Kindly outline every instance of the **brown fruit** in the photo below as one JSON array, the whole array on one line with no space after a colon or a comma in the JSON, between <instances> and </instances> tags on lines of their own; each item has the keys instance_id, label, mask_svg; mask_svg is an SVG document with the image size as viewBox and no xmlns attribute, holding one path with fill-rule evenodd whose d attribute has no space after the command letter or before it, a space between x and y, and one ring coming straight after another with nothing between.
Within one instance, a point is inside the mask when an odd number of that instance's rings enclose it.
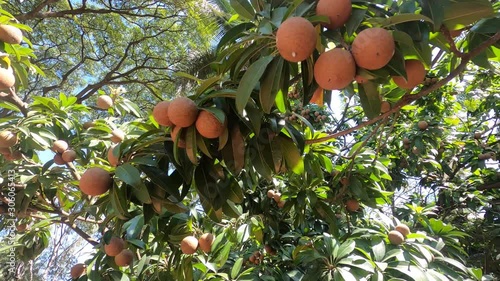
<instances>
[{"instance_id":1,"label":"brown fruit","mask_svg":"<svg viewBox=\"0 0 500 281\"><path fill-rule=\"evenodd\" d=\"M278 202L277 203L278 208L283 208L285 206L286 202L287 201L281 200Z\"/></svg>"},{"instance_id":2,"label":"brown fruit","mask_svg":"<svg viewBox=\"0 0 500 281\"><path fill-rule=\"evenodd\" d=\"M113 145L108 149L107 156L108 162L109 162L111 166L115 167L117 166L119 162L119 158L113 154L113 151L116 146L117 145Z\"/></svg>"},{"instance_id":3,"label":"brown fruit","mask_svg":"<svg viewBox=\"0 0 500 281\"><path fill-rule=\"evenodd\" d=\"M113 143L118 143L124 140L125 136L125 133L120 129L116 129L111 132L112 135L110 139Z\"/></svg>"},{"instance_id":4,"label":"brown fruit","mask_svg":"<svg viewBox=\"0 0 500 281\"><path fill-rule=\"evenodd\" d=\"M405 68L407 76L407 80L402 76L393 76L392 78L395 84L404 89L411 89L420 84L424 81L426 73L425 68L421 61L415 60L405 60Z\"/></svg>"},{"instance_id":5,"label":"brown fruit","mask_svg":"<svg viewBox=\"0 0 500 281\"><path fill-rule=\"evenodd\" d=\"M132 263L134 259L134 255L132 251L128 249L126 249L122 251L117 255L116 255L114 259L117 266L118 265L120 267L124 267L128 266Z\"/></svg>"},{"instance_id":6,"label":"brown fruit","mask_svg":"<svg viewBox=\"0 0 500 281\"><path fill-rule=\"evenodd\" d=\"M381 106L381 112L382 114L386 113L391 110L391 105L390 103L386 101L382 101Z\"/></svg>"},{"instance_id":7,"label":"brown fruit","mask_svg":"<svg viewBox=\"0 0 500 281\"><path fill-rule=\"evenodd\" d=\"M490 153L486 153L482 154L479 154L478 157L479 160L487 160L491 158L491 157Z\"/></svg>"},{"instance_id":8,"label":"brown fruit","mask_svg":"<svg viewBox=\"0 0 500 281\"><path fill-rule=\"evenodd\" d=\"M390 32L382 28L369 28L360 32L354 40L352 44L351 51L357 66L370 70L380 69L386 65L391 59L395 51L395 43L393 37Z\"/></svg>"},{"instance_id":9,"label":"brown fruit","mask_svg":"<svg viewBox=\"0 0 500 281\"><path fill-rule=\"evenodd\" d=\"M269 198L273 198L275 193L275 191L271 189L272 190L268 190L267 193L267 197Z\"/></svg>"},{"instance_id":10,"label":"brown fruit","mask_svg":"<svg viewBox=\"0 0 500 281\"><path fill-rule=\"evenodd\" d=\"M211 139L221 136L225 129L225 124L220 122L215 115L208 111L202 110L197 117L195 125L197 130L203 137Z\"/></svg>"},{"instance_id":11,"label":"brown fruit","mask_svg":"<svg viewBox=\"0 0 500 281\"><path fill-rule=\"evenodd\" d=\"M86 122L82 125L83 129L88 129L95 126L95 123L91 121L87 121L89 122Z\"/></svg>"},{"instance_id":12,"label":"brown fruit","mask_svg":"<svg viewBox=\"0 0 500 281\"><path fill-rule=\"evenodd\" d=\"M62 154L57 153L55 154L53 159L55 164L60 165L65 165L66 163L63 159L61 155Z\"/></svg>"},{"instance_id":13,"label":"brown fruit","mask_svg":"<svg viewBox=\"0 0 500 281\"><path fill-rule=\"evenodd\" d=\"M57 153L59 153L61 154L69 148L67 147L69 147L67 142L63 140L58 140L54 142L52 146L52 150Z\"/></svg>"},{"instance_id":14,"label":"brown fruit","mask_svg":"<svg viewBox=\"0 0 500 281\"><path fill-rule=\"evenodd\" d=\"M109 242L109 244L104 244L104 251L106 254L106 255L114 257L121 253L124 250L125 246L125 241L122 239L118 237L112 237Z\"/></svg>"},{"instance_id":15,"label":"brown fruit","mask_svg":"<svg viewBox=\"0 0 500 281\"><path fill-rule=\"evenodd\" d=\"M195 253L198 247L198 239L195 238L197 237L191 236L186 236L181 242L181 246L180 244L181 250L182 252L189 255Z\"/></svg>"},{"instance_id":16,"label":"brown fruit","mask_svg":"<svg viewBox=\"0 0 500 281\"><path fill-rule=\"evenodd\" d=\"M0 154L5 155L3 156L10 155L11 153L11 152L9 148L5 147L0 147Z\"/></svg>"},{"instance_id":17,"label":"brown fruit","mask_svg":"<svg viewBox=\"0 0 500 281\"><path fill-rule=\"evenodd\" d=\"M173 124L170 120L168 116L168 110L170 103L169 101L161 101L154 107L152 113L153 117L157 123L163 126L172 126Z\"/></svg>"},{"instance_id":18,"label":"brown fruit","mask_svg":"<svg viewBox=\"0 0 500 281\"><path fill-rule=\"evenodd\" d=\"M328 16L330 23L328 24L322 24L331 29L335 29L340 27L344 25L348 20L350 16L352 11L352 7L351 0L320 0L317 5L316 10L316 14L323 16Z\"/></svg>"},{"instance_id":19,"label":"brown fruit","mask_svg":"<svg viewBox=\"0 0 500 281\"><path fill-rule=\"evenodd\" d=\"M449 33L452 38L455 38L461 35L462 31L463 30L450 30Z\"/></svg>"},{"instance_id":20,"label":"brown fruit","mask_svg":"<svg viewBox=\"0 0 500 281\"><path fill-rule=\"evenodd\" d=\"M404 138L403 140L403 144L408 145L412 144L411 143L411 142L408 138Z\"/></svg>"},{"instance_id":21,"label":"brown fruit","mask_svg":"<svg viewBox=\"0 0 500 281\"><path fill-rule=\"evenodd\" d=\"M359 210L360 206L359 202L355 199L351 199L347 200L345 205L347 210L351 212L355 212Z\"/></svg>"},{"instance_id":22,"label":"brown fruit","mask_svg":"<svg viewBox=\"0 0 500 281\"><path fill-rule=\"evenodd\" d=\"M481 139L482 138L482 134L479 132L477 132L474 134L474 138L477 139Z\"/></svg>"},{"instance_id":23,"label":"brown fruit","mask_svg":"<svg viewBox=\"0 0 500 281\"><path fill-rule=\"evenodd\" d=\"M11 44L20 44L22 40L23 36L22 31L18 28L10 25L6 25L2 24L1 26L0 24L0 41Z\"/></svg>"},{"instance_id":24,"label":"brown fruit","mask_svg":"<svg viewBox=\"0 0 500 281\"><path fill-rule=\"evenodd\" d=\"M103 194L111 188L112 184L112 179L110 174L105 170L101 168L95 167L94 168L90 168L85 171L81 177L79 184L79 188L80 188L82 192L88 195L95 196Z\"/></svg>"},{"instance_id":25,"label":"brown fruit","mask_svg":"<svg viewBox=\"0 0 500 281\"><path fill-rule=\"evenodd\" d=\"M16 226L16 230L19 232L25 232L27 228L27 224L25 223L21 223L23 224L20 224Z\"/></svg>"},{"instance_id":26,"label":"brown fruit","mask_svg":"<svg viewBox=\"0 0 500 281\"><path fill-rule=\"evenodd\" d=\"M403 243L405 239L403 235L398 231L394 230L393 230L388 233L388 237L391 244L395 245L399 245Z\"/></svg>"},{"instance_id":27,"label":"brown fruit","mask_svg":"<svg viewBox=\"0 0 500 281\"><path fill-rule=\"evenodd\" d=\"M265 252L270 255L275 255L276 253L276 251L268 244L267 243L264 247Z\"/></svg>"},{"instance_id":28,"label":"brown fruit","mask_svg":"<svg viewBox=\"0 0 500 281\"><path fill-rule=\"evenodd\" d=\"M404 224L398 224L395 228L395 230L401 233L404 237L408 236L411 232L408 226Z\"/></svg>"},{"instance_id":29,"label":"brown fruit","mask_svg":"<svg viewBox=\"0 0 500 281\"><path fill-rule=\"evenodd\" d=\"M314 77L319 86L327 90L336 90L344 88L352 82L355 76L356 70L356 66L353 57L349 51L337 48L326 52L320 55L314 66Z\"/></svg>"},{"instance_id":30,"label":"brown fruit","mask_svg":"<svg viewBox=\"0 0 500 281\"><path fill-rule=\"evenodd\" d=\"M67 163L72 162L76 160L77 156L76 152L73 150L67 150L63 152L62 155L61 154L63 160Z\"/></svg>"},{"instance_id":31,"label":"brown fruit","mask_svg":"<svg viewBox=\"0 0 500 281\"><path fill-rule=\"evenodd\" d=\"M186 148L185 135L185 131L183 130L177 141L177 146L180 148ZM172 141L176 142L177 136L182 127L177 127L176 125L171 131L171 135Z\"/></svg>"},{"instance_id":32,"label":"brown fruit","mask_svg":"<svg viewBox=\"0 0 500 281\"><path fill-rule=\"evenodd\" d=\"M195 123L198 115L198 109L194 101L186 97L178 97L170 102L168 113L168 117L170 121L177 127L188 127Z\"/></svg>"},{"instance_id":33,"label":"brown fruit","mask_svg":"<svg viewBox=\"0 0 500 281\"><path fill-rule=\"evenodd\" d=\"M106 110L112 107L114 103L112 98L110 96L106 95L102 95L98 97L97 102L97 107L101 109Z\"/></svg>"},{"instance_id":34,"label":"brown fruit","mask_svg":"<svg viewBox=\"0 0 500 281\"><path fill-rule=\"evenodd\" d=\"M199 247L203 252L208 253L211 251L211 248L214 238L213 234L209 233L206 233L202 235L198 240Z\"/></svg>"},{"instance_id":35,"label":"brown fruit","mask_svg":"<svg viewBox=\"0 0 500 281\"><path fill-rule=\"evenodd\" d=\"M7 155L5 155L6 159L10 161L15 161L19 160L23 158L23 155L21 151L16 150L11 153Z\"/></svg>"},{"instance_id":36,"label":"brown fruit","mask_svg":"<svg viewBox=\"0 0 500 281\"><path fill-rule=\"evenodd\" d=\"M16 81L15 78L14 74L11 68L5 69L7 68L0 67L0 89L6 89L10 88L14 86Z\"/></svg>"},{"instance_id":37,"label":"brown fruit","mask_svg":"<svg viewBox=\"0 0 500 281\"><path fill-rule=\"evenodd\" d=\"M1 131L0 134L0 147L3 148L9 148L17 144L18 140L17 134L14 133L10 131Z\"/></svg>"},{"instance_id":38,"label":"brown fruit","mask_svg":"<svg viewBox=\"0 0 500 281\"><path fill-rule=\"evenodd\" d=\"M290 17L281 23L281 25L278 29L276 35L276 46L281 56L286 60L292 62L299 62L308 58L313 52L316 46L317 34L315 29L311 22L304 18L300 17Z\"/></svg>"},{"instance_id":39,"label":"brown fruit","mask_svg":"<svg viewBox=\"0 0 500 281\"><path fill-rule=\"evenodd\" d=\"M350 185L349 184L350 182L348 177L343 177L340 179L340 183L344 186Z\"/></svg>"},{"instance_id":40,"label":"brown fruit","mask_svg":"<svg viewBox=\"0 0 500 281\"><path fill-rule=\"evenodd\" d=\"M279 192L275 192L275 194L273 196L273 200L277 203L281 201L281 193Z\"/></svg>"},{"instance_id":41,"label":"brown fruit","mask_svg":"<svg viewBox=\"0 0 500 281\"><path fill-rule=\"evenodd\" d=\"M76 264L71 268L70 273L72 279L77 279L85 273L86 265L84 264Z\"/></svg>"},{"instance_id":42,"label":"brown fruit","mask_svg":"<svg viewBox=\"0 0 500 281\"><path fill-rule=\"evenodd\" d=\"M426 121L422 120L423 121L419 121L417 125L420 130L422 130L422 131L427 129L428 127L428 123Z\"/></svg>"}]
</instances>

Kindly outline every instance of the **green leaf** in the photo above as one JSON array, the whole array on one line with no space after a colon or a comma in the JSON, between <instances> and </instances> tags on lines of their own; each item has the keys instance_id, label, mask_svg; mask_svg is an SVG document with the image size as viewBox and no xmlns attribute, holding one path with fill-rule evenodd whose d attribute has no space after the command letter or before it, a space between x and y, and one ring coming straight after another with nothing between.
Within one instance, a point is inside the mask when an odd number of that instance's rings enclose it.
<instances>
[{"instance_id":1,"label":"green leaf","mask_svg":"<svg viewBox=\"0 0 500 281\"><path fill-rule=\"evenodd\" d=\"M148 191L142 180L140 175L140 171L135 167L127 163L121 165L116 168L115 173L116 177L122 181L133 187L133 192L136 197L142 202L147 204L151 203L151 199Z\"/></svg>"},{"instance_id":2,"label":"green leaf","mask_svg":"<svg viewBox=\"0 0 500 281\"><path fill-rule=\"evenodd\" d=\"M337 254L335 257L336 259L340 259L352 253L356 245L354 240L348 240L341 244L340 246Z\"/></svg>"},{"instance_id":3,"label":"green leaf","mask_svg":"<svg viewBox=\"0 0 500 281\"><path fill-rule=\"evenodd\" d=\"M252 23L250 23L246 22L235 26L228 30L220 40L217 46L217 50L218 50L228 43L235 41L236 39L241 37L244 36L244 31L246 31L256 26Z\"/></svg>"},{"instance_id":4,"label":"green leaf","mask_svg":"<svg viewBox=\"0 0 500 281\"><path fill-rule=\"evenodd\" d=\"M255 15L255 10L247 0L230 0L230 4L233 9L241 16L249 20L253 19Z\"/></svg>"},{"instance_id":5,"label":"green leaf","mask_svg":"<svg viewBox=\"0 0 500 281\"><path fill-rule=\"evenodd\" d=\"M249 99L251 94L258 82L262 76L268 64L272 61L273 57L271 56L262 57L251 65L250 65L245 73L241 79L237 90L236 103L236 107L239 114L243 114L244 109Z\"/></svg>"},{"instance_id":6,"label":"green leaf","mask_svg":"<svg viewBox=\"0 0 500 281\"><path fill-rule=\"evenodd\" d=\"M494 10L492 4L487 0L460 0L450 2L450 4L445 7L444 13L443 24L450 30L454 30L462 28L471 24L481 19L493 16L494 14Z\"/></svg>"},{"instance_id":7,"label":"green leaf","mask_svg":"<svg viewBox=\"0 0 500 281\"><path fill-rule=\"evenodd\" d=\"M273 105L274 105L276 97L280 89L280 85L281 77L284 61L281 56L277 56L268 67L266 71L265 75L262 81L260 91L260 101L262 109L265 113L270 113Z\"/></svg>"},{"instance_id":8,"label":"green leaf","mask_svg":"<svg viewBox=\"0 0 500 281\"><path fill-rule=\"evenodd\" d=\"M358 28L364 19L365 16L367 12L367 9L363 9L353 8L352 13L349 19L345 25L346 27L347 34L350 38L354 33Z\"/></svg>"},{"instance_id":9,"label":"green leaf","mask_svg":"<svg viewBox=\"0 0 500 281\"><path fill-rule=\"evenodd\" d=\"M448 5L449 1L450 0L422 0L422 14L432 19L434 24L433 25L434 29L432 29L436 32L439 31L441 26L444 19L445 4L446 5Z\"/></svg>"},{"instance_id":10,"label":"green leaf","mask_svg":"<svg viewBox=\"0 0 500 281\"><path fill-rule=\"evenodd\" d=\"M196 127L194 126L190 126L187 130L185 135L186 147L186 153L188 157L192 164L196 165L198 161L197 156L197 145L196 138L197 134L196 133Z\"/></svg>"},{"instance_id":11,"label":"green leaf","mask_svg":"<svg viewBox=\"0 0 500 281\"><path fill-rule=\"evenodd\" d=\"M138 238L141 232L144 225L144 216L141 214L124 223L123 227L122 228L126 233L127 240L134 239Z\"/></svg>"},{"instance_id":12,"label":"green leaf","mask_svg":"<svg viewBox=\"0 0 500 281\"><path fill-rule=\"evenodd\" d=\"M128 213L128 205L127 194L126 188L114 185L110 190L110 194L109 195L111 204L116 213L115 213L117 217L123 220L127 219Z\"/></svg>"},{"instance_id":13,"label":"green leaf","mask_svg":"<svg viewBox=\"0 0 500 281\"><path fill-rule=\"evenodd\" d=\"M363 110L366 116L370 119L380 115L381 105L381 99L378 88L377 84L371 82L367 82L362 84L358 89L358 92Z\"/></svg>"},{"instance_id":14,"label":"green leaf","mask_svg":"<svg viewBox=\"0 0 500 281\"><path fill-rule=\"evenodd\" d=\"M296 174L301 175L304 171L304 162L299 150L291 139L286 138L278 135L278 140L281 147L282 152L283 150L283 155L288 169L293 171Z\"/></svg>"},{"instance_id":15,"label":"green leaf","mask_svg":"<svg viewBox=\"0 0 500 281\"><path fill-rule=\"evenodd\" d=\"M231 271L231 277L232 279L236 279L242 267L242 265L244 260L241 256L240 258L236 260Z\"/></svg>"}]
</instances>

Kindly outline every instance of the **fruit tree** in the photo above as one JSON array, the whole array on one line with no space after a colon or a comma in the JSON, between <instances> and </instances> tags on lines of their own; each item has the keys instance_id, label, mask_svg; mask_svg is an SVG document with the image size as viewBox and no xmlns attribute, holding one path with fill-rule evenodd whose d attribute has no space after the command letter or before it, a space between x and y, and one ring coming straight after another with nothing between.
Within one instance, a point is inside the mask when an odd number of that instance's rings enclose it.
<instances>
[{"instance_id":1,"label":"fruit tree","mask_svg":"<svg viewBox=\"0 0 500 281\"><path fill-rule=\"evenodd\" d=\"M20 14L18 22L12 14L2 9L0 29L0 114L0 173L0 232L3 236L0 250L12 256L0 268L4 278L22 275L21 263L36 259L49 245L51 225L64 225L86 242L92 254L77 261L61 278L76 280L492 280L500 275L500 171L497 156L500 151L500 31L499 2L491 0L309 0L231 0L226 3L224 27L213 46L207 70L203 75L159 66L171 58L152 45L135 49L141 42L163 35L154 23L171 10L187 15L181 4L151 6L148 1L131 1L133 14L115 6L119 1L82 1L64 8L46 0L30 13ZM107 29L135 17L156 16L150 21L136 21L147 34L126 46L122 60L100 82L55 95L50 90L20 98L48 70L38 66L35 57L52 52L36 47L44 42L31 42L27 36L39 25L22 19L62 17L76 24L84 13L116 14ZM118 88L120 82L143 85L147 90L127 93ZM98 30L88 41L99 45L103 41ZM91 81L93 70L80 77L82 81ZM161 87L175 88L183 91L161 92ZM190 48L179 37L178 48ZM108 58L106 47L95 52ZM87 59L75 60L77 69ZM125 56L134 54L135 61L128 61Z\"/></svg>"}]
</instances>

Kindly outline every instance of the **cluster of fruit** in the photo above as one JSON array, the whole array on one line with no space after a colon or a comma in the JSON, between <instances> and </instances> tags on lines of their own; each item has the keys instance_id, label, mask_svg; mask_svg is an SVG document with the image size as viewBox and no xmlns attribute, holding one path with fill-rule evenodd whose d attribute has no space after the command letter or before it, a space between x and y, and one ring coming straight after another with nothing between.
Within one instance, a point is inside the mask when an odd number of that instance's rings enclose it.
<instances>
[{"instance_id":1,"label":"cluster of fruit","mask_svg":"<svg viewBox=\"0 0 500 281\"><path fill-rule=\"evenodd\" d=\"M214 235L210 233L204 233L203 236L202 234L198 240L195 236L186 236L181 242L180 247L183 254L189 255L193 254L198 250L196 249L200 249L205 253L209 253L211 250L212 244L214 239Z\"/></svg>"},{"instance_id":2,"label":"cluster of fruit","mask_svg":"<svg viewBox=\"0 0 500 281\"><path fill-rule=\"evenodd\" d=\"M354 79L360 83L373 78L356 75L357 67L368 70L377 70L387 65L395 53L395 42L393 36L388 30L377 27L370 27L359 32L350 46L350 50L339 48L332 49L322 53L316 61L314 67L314 78L320 87L327 90L337 90L347 87ZM304 61L312 55L317 46L318 34L312 23L303 17L290 17L283 22L276 33L276 46L281 56L286 60L292 62ZM329 29L335 29L341 27L349 20L352 10L351 0L320 0L317 5L316 14L320 16L325 16L329 18L330 23L322 25ZM424 81L426 73L423 63L418 60L411 59L405 61L405 66L407 77L397 76L392 77L393 82L403 89L411 89L420 84Z\"/></svg>"},{"instance_id":3,"label":"cluster of fruit","mask_svg":"<svg viewBox=\"0 0 500 281\"><path fill-rule=\"evenodd\" d=\"M18 28L10 25L0 24L0 41L10 44L20 44L23 38L22 31ZM0 66L0 90L8 89L14 86L16 81L13 69L8 64L7 67Z\"/></svg>"},{"instance_id":4,"label":"cluster of fruit","mask_svg":"<svg viewBox=\"0 0 500 281\"><path fill-rule=\"evenodd\" d=\"M398 224L395 228L394 230L389 231L388 236L388 238L391 244L395 245L399 245L403 243L404 242L406 238L411 232L408 226L403 224Z\"/></svg>"},{"instance_id":5,"label":"cluster of fruit","mask_svg":"<svg viewBox=\"0 0 500 281\"><path fill-rule=\"evenodd\" d=\"M186 148L185 131L181 129L194 125L199 134L205 138L212 139L220 137L226 129L227 124L225 116L220 110L223 121L215 115L214 112L215 108L206 108L200 110L194 102L194 101L186 97L178 97L171 101L160 101L153 109L152 114L156 122L161 125L171 127L171 136L173 141L176 142L178 147L182 148Z\"/></svg>"},{"instance_id":6,"label":"cluster of fruit","mask_svg":"<svg viewBox=\"0 0 500 281\"><path fill-rule=\"evenodd\" d=\"M286 202L286 201L281 199L281 193L272 189L267 191L267 197L274 200L279 208L283 208Z\"/></svg>"}]
</instances>

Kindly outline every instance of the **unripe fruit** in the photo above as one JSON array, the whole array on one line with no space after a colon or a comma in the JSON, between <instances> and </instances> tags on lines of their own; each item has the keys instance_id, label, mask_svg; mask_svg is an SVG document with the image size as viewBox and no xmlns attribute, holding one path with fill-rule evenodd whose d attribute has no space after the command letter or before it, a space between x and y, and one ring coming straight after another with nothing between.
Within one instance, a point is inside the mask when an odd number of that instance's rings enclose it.
<instances>
[{"instance_id":1,"label":"unripe fruit","mask_svg":"<svg viewBox=\"0 0 500 281\"><path fill-rule=\"evenodd\" d=\"M90 168L85 171L81 177L79 184L79 188L80 188L82 192L88 195L95 196L103 194L108 191L111 187L113 181L110 174L105 170L101 168L95 167L94 168Z\"/></svg>"},{"instance_id":2,"label":"unripe fruit","mask_svg":"<svg viewBox=\"0 0 500 281\"><path fill-rule=\"evenodd\" d=\"M126 249L122 251L117 255L116 255L114 259L117 266L118 265L120 267L125 267L130 265L131 264L132 264L134 257L134 255L132 251L128 249Z\"/></svg>"},{"instance_id":3,"label":"unripe fruit","mask_svg":"<svg viewBox=\"0 0 500 281\"><path fill-rule=\"evenodd\" d=\"M98 97L97 102L97 107L101 109L106 110L112 107L114 103L111 97L106 95L102 95Z\"/></svg>"},{"instance_id":4,"label":"unripe fruit","mask_svg":"<svg viewBox=\"0 0 500 281\"><path fill-rule=\"evenodd\" d=\"M168 109L168 117L170 121L177 127L188 127L195 123L198 115L198 109L194 101L186 97L178 97L170 102Z\"/></svg>"},{"instance_id":5,"label":"unripe fruit","mask_svg":"<svg viewBox=\"0 0 500 281\"><path fill-rule=\"evenodd\" d=\"M405 68L407 77L406 79L402 76L393 76L392 78L394 82L398 86L403 89L412 89L416 86L420 84L424 81L426 73L425 67L424 67L423 63L418 60L405 60Z\"/></svg>"},{"instance_id":6,"label":"unripe fruit","mask_svg":"<svg viewBox=\"0 0 500 281\"><path fill-rule=\"evenodd\" d=\"M202 235L198 240L199 247L203 252L208 253L211 251L211 248L214 238L213 234L209 233L206 233Z\"/></svg>"},{"instance_id":7,"label":"unripe fruit","mask_svg":"<svg viewBox=\"0 0 500 281\"><path fill-rule=\"evenodd\" d=\"M62 155L61 154L63 160L67 163L72 162L76 160L77 156L76 152L73 150L67 150L63 152Z\"/></svg>"},{"instance_id":8,"label":"unripe fruit","mask_svg":"<svg viewBox=\"0 0 500 281\"><path fill-rule=\"evenodd\" d=\"M75 264L71 269L70 274L72 279L77 279L85 273L86 264Z\"/></svg>"},{"instance_id":9,"label":"unripe fruit","mask_svg":"<svg viewBox=\"0 0 500 281\"><path fill-rule=\"evenodd\" d=\"M61 154L57 153L55 154L53 159L55 164L60 165L65 165L66 163L62 158Z\"/></svg>"},{"instance_id":10,"label":"unripe fruit","mask_svg":"<svg viewBox=\"0 0 500 281\"><path fill-rule=\"evenodd\" d=\"M359 210L360 206L359 202L355 199L350 199L346 201L346 205L345 205L347 210L351 212L355 212Z\"/></svg>"},{"instance_id":11,"label":"unripe fruit","mask_svg":"<svg viewBox=\"0 0 500 281\"><path fill-rule=\"evenodd\" d=\"M411 232L408 226L404 224L398 224L395 228L395 230L401 233L404 237L408 236Z\"/></svg>"},{"instance_id":12,"label":"unripe fruit","mask_svg":"<svg viewBox=\"0 0 500 281\"><path fill-rule=\"evenodd\" d=\"M356 73L356 65L350 52L343 49L335 48L320 55L314 66L314 78L320 87L327 90L336 90L344 88L352 82Z\"/></svg>"},{"instance_id":13,"label":"unripe fruit","mask_svg":"<svg viewBox=\"0 0 500 281\"><path fill-rule=\"evenodd\" d=\"M52 150L57 153L59 153L61 154L68 149L69 146L67 142L63 140L58 140L54 142L52 146Z\"/></svg>"},{"instance_id":14,"label":"unripe fruit","mask_svg":"<svg viewBox=\"0 0 500 281\"><path fill-rule=\"evenodd\" d=\"M0 89L8 89L14 86L16 81L15 78L12 68L8 68L8 69L1 67L0 68Z\"/></svg>"},{"instance_id":15,"label":"unripe fruit","mask_svg":"<svg viewBox=\"0 0 500 281\"><path fill-rule=\"evenodd\" d=\"M169 101L161 101L154 107L152 113L153 117L157 123L163 126L172 126L173 124L170 120L168 116L168 110L170 103Z\"/></svg>"},{"instance_id":16,"label":"unripe fruit","mask_svg":"<svg viewBox=\"0 0 500 281\"><path fill-rule=\"evenodd\" d=\"M286 60L292 62L299 62L308 58L313 52L316 46L317 34L315 29L311 22L304 18L300 17L291 17L282 22L282 23L278 29L276 35L276 46L281 56Z\"/></svg>"},{"instance_id":17,"label":"unripe fruit","mask_svg":"<svg viewBox=\"0 0 500 281\"><path fill-rule=\"evenodd\" d=\"M212 139L221 136L225 129L225 125L218 120L215 115L208 111L202 110L199 114L196 120L195 126L200 135L206 138Z\"/></svg>"},{"instance_id":18,"label":"unripe fruit","mask_svg":"<svg viewBox=\"0 0 500 281\"><path fill-rule=\"evenodd\" d=\"M122 239L118 237L112 237L110 240L109 244L104 244L104 251L106 254L106 255L114 257L121 253L124 250L125 246L125 241Z\"/></svg>"},{"instance_id":19,"label":"unripe fruit","mask_svg":"<svg viewBox=\"0 0 500 281\"><path fill-rule=\"evenodd\" d=\"M3 148L9 148L17 144L18 140L17 134L13 133L10 131L1 131L0 134L0 147Z\"/></svg>"},{"instance_id":20,"label":"unripe fruit","mask_svg":"<svg viewBox=\"0 0 500 281\"><path fill-rule=\"evenodd\" d=\"M419 121L417 125L420 130L422 130L422 131L427 129L428 127L428 123L426 121L422 120L423 121Z\"/></svg>"},{"instance_id":21,"label":"unripe fruit","mask_svg":"<svg viewBox=\"0 0 500 281\"><path fill-rule=\"evenodd\" d=\"M379 69L385 66L391 59L395 51L395 43L392 34L388 31L382 28L376 28L369 28L361 31L353 41L351 49L352 54L356 63L359 67L371 70Z\"/></svg>"},{"instance_id":22,"label":"unripe fruit","mask_svg":"<svg viewBox=\"0 0 500 281\"><path fill-rule=\"evenodd\" d=\"M111 132L112 135L110 139L113 143L118 143L124 140L125 136L125 133L120 129L116 129Z\"/></svg>"},{"instance_id":23,"label":"unripe fruit","mask_svg":"<svg viewBox=\"0 0 500 281\"><path fill-rule=\"evenodd\" d=\"M403 235L398 231L394 230L393 230L388 233L388 237L391 244L395 245L399 245L403 243L405 239Z\"/></svg>"},{"instance_id":24,"label":"unripe fruit","mask_svg":"<svg viewBox=\"0 0 500 281\"><path fill-rule=\"evenodd\" d=\"M116 146L117 145L112 145L108 150L107 154L108 162L109 162L111 166L115 167L117 166L119 162L119 158L113 154L113 151Z\"/></svg>"},{"instance_id":25,"label":"unripe fruit","mask_svg":"<svg viewBox=\"0 0 500 281\"><path fill-rule=\"evenodd\" d=\"M189 255L195 253L198 247L198 239L195 238L197 237L191 236L187 236L181 241L181 245L180 245L182 253Z\"/></svg>"},{"instance_id":26,"label":"unripe fruit","mask_svg":"<svg viewBox=\"0 0 500 281\"><path fill-rule=\"evenodd\" d=\"M317 5L316 10L316 14L323 16L328 16L330 23L328 24L322 24L331 29L339 28L345 24L348 20L350 16L352 11L352 7L351 0L320 0Z\"/></svg>"}]
</instances>

